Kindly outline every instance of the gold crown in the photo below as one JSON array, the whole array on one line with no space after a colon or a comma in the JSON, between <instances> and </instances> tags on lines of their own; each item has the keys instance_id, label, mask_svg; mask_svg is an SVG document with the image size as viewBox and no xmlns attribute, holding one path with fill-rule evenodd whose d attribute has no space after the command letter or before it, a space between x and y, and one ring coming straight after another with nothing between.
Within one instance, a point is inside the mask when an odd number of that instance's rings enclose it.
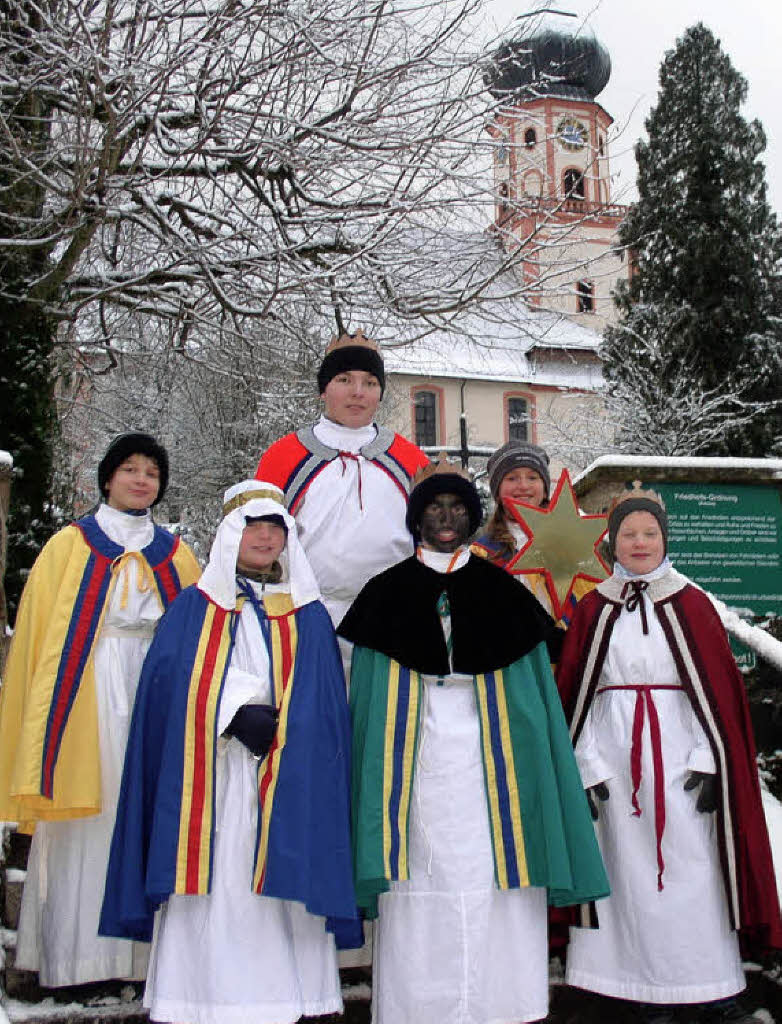
<instances>
[{"instance_id":1,"label":"gold crown","mask_svg":"<svg viewBox=\"0 0 782 1024\"><path fill-rule=\"evenodd\" d=\"M459 476L472 483L472 479L468 471L455 463L450 463L445 452L441 452L437 462L430 462L425 466L418 469L412 479L411 486L411 490L427 479L439 474L446 474Z\"/></svg>"},{"instance_id":2,"label":"gold crown","mask_svg":"<svg viewBox=\"0 0 782 1024\"><path fill-rule=\"evenodd\" d=\"M626 490L620 494L613 497L610 503L606 514L609 518L617 507L624 502L631 499L644 499L656 503L665 511L665 505L660 495L655 491L642 489L641 480L634 480L631 489Z\"/></svg>"},{"instance_id":3,"label":"gold crown","mask_svg":"<svg viewBox=\"0 0 782 1024\"><path fill-rule=\"evenodd\" d=\"M344 333L337 337L333 337L326 347L324 356L343 348L357 346L371 350L380 353L380 347L377 341L364 336L362 329L358 328L354 334Z\"/></svg>"}]
</instances>

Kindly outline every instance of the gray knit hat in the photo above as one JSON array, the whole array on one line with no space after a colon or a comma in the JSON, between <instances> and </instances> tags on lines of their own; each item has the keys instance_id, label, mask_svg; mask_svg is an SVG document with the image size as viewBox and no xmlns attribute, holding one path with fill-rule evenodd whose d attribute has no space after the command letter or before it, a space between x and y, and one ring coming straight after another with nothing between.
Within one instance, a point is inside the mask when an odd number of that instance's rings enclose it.
<instances>
[{"instance_id":1,"label":"gray knit hat","mask_svg":"<svg viewBox=\"0 0 782 1024\"><path fill-rule=\"evenodd\" d=\"M503 479L513 469L524 467L531 469L537 473L544 481L547 499L550 489L549 456L541 447L527 442L511 441L496 450L487 461L487 470L489 478L489 485L493 498L497 501L500 486Z\"/></svg>"},{"instance_id":2,"label":"gray knit hat","mask_svg":"<svg viewBox=\"0 0 782 1024\"><path fill-rule=\"evenodd\" d=\"M642 490L637 487L633 490L625 492L612 500L607 513L609 551L612 558L616 559L616 539L622 521L630 514L637 511L644 511L650 513L658 522L663 538L665 552L667 555L668 533L668 521L666 509L659 495L655 492Z\"/></svg>"}]
</instances>

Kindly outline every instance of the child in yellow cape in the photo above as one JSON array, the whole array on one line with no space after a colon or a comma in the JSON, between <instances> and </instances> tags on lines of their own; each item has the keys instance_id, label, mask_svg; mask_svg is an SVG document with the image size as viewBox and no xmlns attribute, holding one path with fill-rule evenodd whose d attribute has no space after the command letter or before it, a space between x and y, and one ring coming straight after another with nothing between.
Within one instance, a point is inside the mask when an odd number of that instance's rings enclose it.
<instances>
[{"instance_id":1,"label":"child in yellow cape","mask_svg":"<svg viewBox=\"0 0 782 1024\"><path fill-rule=\"evenodd\" d=\"M98 466L98 482L102 500L95 512L63 528L46 544L35 563L22 596L0 696L0 816L34 832L23 896L16 951L16 967L38 971L43 986L63 986L113 978L143 979L146 969L147 947L97 936L97 926L129 722L139 675L157 620L183 587L196 580L200 568L186 544L154 523L150 509L162 499L169 475L166 450L149 434L133 432L115 437Z\"/></svg>"}]
</instances>

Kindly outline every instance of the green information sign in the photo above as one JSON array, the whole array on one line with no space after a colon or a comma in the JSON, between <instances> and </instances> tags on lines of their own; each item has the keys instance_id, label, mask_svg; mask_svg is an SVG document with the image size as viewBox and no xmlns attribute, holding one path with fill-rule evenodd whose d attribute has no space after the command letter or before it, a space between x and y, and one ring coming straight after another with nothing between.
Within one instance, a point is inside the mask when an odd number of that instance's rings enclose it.
<instances>
[{"instance_id":1,"label":"green information sign","mask_svg":"<svg viewBox=\"0 0 782 1024\"><path fill-rule=\"evenodd\" d=\"M769 613L782 614L782 502L777 487L739 484L677 484L649 484L662 495L669 514L669 553L676 568L732 607L751 611L755 616Z\"/></svg>"},{"instance_id":2,"label":"green information sign","mask_svg":"<svg viewBox=\"0 0 782 1024\"><path fill-rule=\"evenodd\" d=\"M757 664L757 657L755 651L739 641L733 636L729 634L728 638L733 655L738 667L743 670L748 671L753 670Z\"/></svg>"}]
</instances>

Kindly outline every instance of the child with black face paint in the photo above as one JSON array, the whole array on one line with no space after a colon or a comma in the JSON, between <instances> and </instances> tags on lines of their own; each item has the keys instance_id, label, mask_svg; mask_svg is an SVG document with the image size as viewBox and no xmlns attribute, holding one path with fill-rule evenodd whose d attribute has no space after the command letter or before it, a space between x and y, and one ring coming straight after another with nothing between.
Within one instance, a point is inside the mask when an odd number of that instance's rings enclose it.
<instances>
[{"instance_id":1,"label":"child with black face paint","mask_svg":"<svg viewBox=\"0 0 782 1024\"><path fill-rule=\"evenodd\" d=\"M667 515L658 495L636 489L614 500L608 514L610 550L615 560L613 575L580 601L565 641L557 678L613 893L597 909L598 929L571 927L566 976L570 985L638 1002L640 1020L662 1024L674 1021L673 1004L697 1004L702 1021L749 1021L733 998L745 985L739 946L756 955L782 941L779 907L755 763L755 751L743 682L734 662L723 627L707 596L674 570L667 556Z\"/></svg>"},{"instance_id":2,"label":"child with black face paint","mask_svg":"<svg viewBox=\"0 0 782 1024\"><path fill-rule=\"evenodd\" d=\"M467 542L481 520L480 502L473 483L445 461L420 473L411 492L406 521L417 546L415 555L373 578L360 593L338 630L355 645L350 688L353 729L353 841L358 903L369 917L376 917L373 987L374 1024L443 1024L447 1021L536 1021L548 1011L547 902L563 905L606 894L606 880L551 672L546 641L555 625L531 594L500 569L471 553Z\"/></svg>"}]
</instances>

